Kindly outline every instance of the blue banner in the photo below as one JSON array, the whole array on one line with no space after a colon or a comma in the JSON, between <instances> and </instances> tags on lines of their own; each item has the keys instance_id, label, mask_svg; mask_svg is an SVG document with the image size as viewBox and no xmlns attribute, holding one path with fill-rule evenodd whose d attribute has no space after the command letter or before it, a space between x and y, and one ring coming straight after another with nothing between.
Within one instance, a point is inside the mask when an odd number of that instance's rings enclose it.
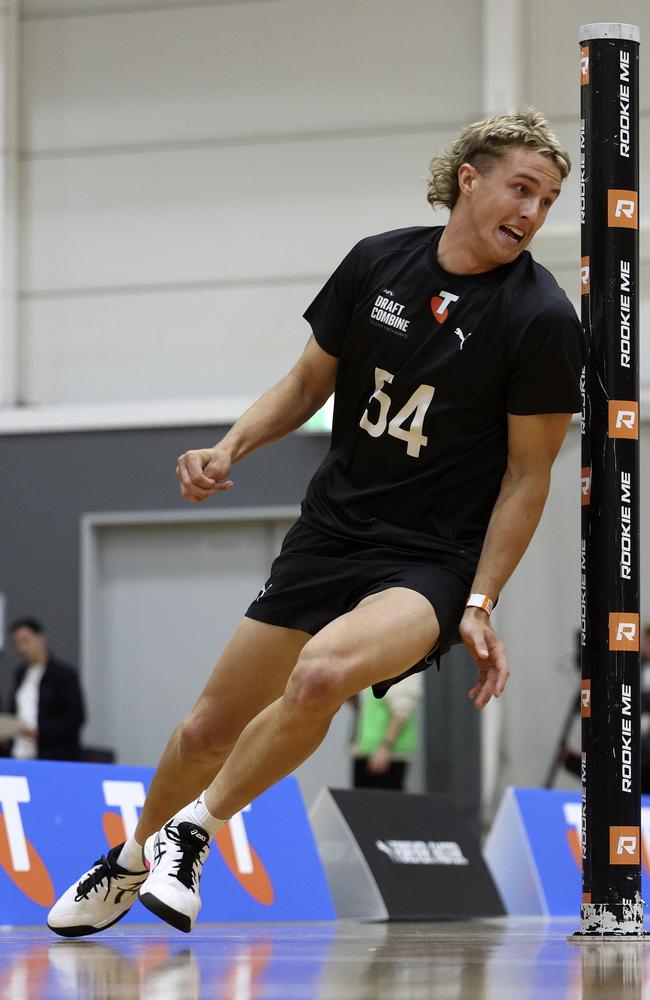
<instances>
[{"instance_id":1,"label":"blue banner","mask_svg":"<svg viewBox=\"0 0 650 1000\"><path fill-rule=\"evenodd\" d=\"M150 768L80 763L1 760L0 765L0 925L42 925L54 900L102 855L133 832L154 770ZM336 916L296 778L285 778L231 820L214 841L203 873L201 921L272 921L333 920ZM123 922L150 923L158 919L137 903Z\"/></svg>"},{"instance_id":2,"label":"blue banner","mask_svg":"<svg viewBox=\"0 0 650 1000\"><path fill-rule=\"evenodd\" d=\"M509 914L562 916L579 915L582 892L581 870L581 797L579 792L542 789L511 788L506 791L484 848L484 853ZM643 796L641 814L642 897L647 901L650 888L650 796Z\"/></svg>"}]
</instances>

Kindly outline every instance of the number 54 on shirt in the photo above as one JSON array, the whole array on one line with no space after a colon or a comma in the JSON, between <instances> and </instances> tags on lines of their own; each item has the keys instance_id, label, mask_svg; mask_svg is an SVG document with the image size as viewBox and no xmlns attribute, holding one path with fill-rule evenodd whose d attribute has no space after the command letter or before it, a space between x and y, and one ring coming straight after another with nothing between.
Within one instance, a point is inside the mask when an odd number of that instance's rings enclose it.
<instances>
[{"instance_id":1,"label":"number 54 on shirt","mask_svg":"<svg viewBox=\"0 0 650 1000\"><path fill-rule=\"evenodd\" d=\"M379 437L386 431L390 435L407 443L407 456L418 458L421 448L427 445L428 439L422 432L425 416L436 389L432 386L423 384L418 387L398 413L388 423L388 416L392 398L384 391L384 386L393 382L394 375L383 369L375 368L375 390L369 400L368 405L360 421L360 427L368 432L373 437ZM374 410L373 400L379 404L379 412L374 423L370 417L370 409ZM405 428L405 424L411 416L413 417L409 429Z\"/></svg>"}]
</instances>

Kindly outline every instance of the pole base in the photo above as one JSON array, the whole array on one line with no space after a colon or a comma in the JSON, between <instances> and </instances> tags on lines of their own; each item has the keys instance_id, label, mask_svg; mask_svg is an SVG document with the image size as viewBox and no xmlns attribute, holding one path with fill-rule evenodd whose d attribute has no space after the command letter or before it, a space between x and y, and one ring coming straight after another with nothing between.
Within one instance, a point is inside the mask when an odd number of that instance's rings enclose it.
<instances>
[{"instance_id":1,"label":"pole base","mask_svg":"<svg viewBox=\"0 0 650 1000\"><path fill-rule=\"evenodd\" d=\"M571 937L592 939L597 938L645 937L643 918L643 902L637 894L637 899L614 904L583 903L581 907L581 928Z\"/></svg>"}]
</instances>

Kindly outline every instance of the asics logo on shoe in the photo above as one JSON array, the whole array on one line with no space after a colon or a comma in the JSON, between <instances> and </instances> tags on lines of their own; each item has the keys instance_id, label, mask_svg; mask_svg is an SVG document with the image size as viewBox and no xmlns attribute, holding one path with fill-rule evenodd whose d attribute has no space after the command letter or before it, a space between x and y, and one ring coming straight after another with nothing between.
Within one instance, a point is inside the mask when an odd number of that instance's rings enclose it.
<instances>
[{"instance_id":1,"label":"asics logo on shoe","mask_svg":"<svg viewBox=\"0 0 650 1000\"><path fill-rule=\"evenodd\" d=\"M207 831L179 817L169 821L157 835L157 839L166 846L165 857L154 868L140 892L140 899L144 906L179 930L189 932L193 926L201 906L199 887L203 866L209 851L209 836Z\"/></svg>"},{"instance_id":2,"label":"asics logo on shoe","mask_svg":"<svg viewBox=\"0 0 650 1000\"><path fill-rule=\"evenodd\" d=\"M174 823L170 821L158 835L154 848L157 853L156 868L159 860L167 851L160 847L161 842L166 841L170 854L170 859L165 863L175 866L175 869L170 869L167 874L180 882L188 889L195 893L200 878L203 860L203 853L209 849L209 838L206 832L186 822Z\"/></svg>"}]
</instances>

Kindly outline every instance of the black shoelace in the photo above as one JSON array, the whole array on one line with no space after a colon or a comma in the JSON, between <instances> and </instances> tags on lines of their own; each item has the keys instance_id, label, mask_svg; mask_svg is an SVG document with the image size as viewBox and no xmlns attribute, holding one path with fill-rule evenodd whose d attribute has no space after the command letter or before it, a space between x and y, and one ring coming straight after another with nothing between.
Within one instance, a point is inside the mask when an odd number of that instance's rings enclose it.
<instances>
[{"instance_id":1,"label":"black shoelace","mask_svg":"<svg viewBox=\"0 0 650 1000\"><path fill-rule=\"evenodd\" d=\"M95 867L86 878L80 881L77 887L75 901L78 902L82 899L88 899L91 891L99 892L101 886L106 882L106 891L104 897L105 901L110 893L114 874L105 855L103 856L94 863ZM119 903L125 893L134 893L138 891L137 885L135 888L120 888L118 895L116 897L115 902Z\"/></svg>"},{"instance_id":2,"label":"black shoelace","mask_svg":"<svg viewBox=\"0 0 650 1000\"><path fill-rule=\"evenodd\" d=\"M78 884L75 899L78 902L83 898L87 899L91 891L98 892L100 887L105 880L107 883L106 892L104 899L108 897L110 891L112 879L112 873L106 857L103 856L93 864L96 866L92 872L83 880Z\"/></svg>"},{"instance_id":3,"label":"black shoelace","mask_svg":"<svg viewBox=\"0 0 650 1000\"><path fill-rule=\"evenodd\" d=\"M196 865L200 862L202 853L207 849L208 844L202 844L196 841L182 838L177 828L170 823L165 828L165 832L169 840L175 844L180 853L180 857L173 860L178 867L176 871L170 873L175 877L187 888L193 892L197 892L195 885L197 881Z\"/></svg>"}]
</instances>

